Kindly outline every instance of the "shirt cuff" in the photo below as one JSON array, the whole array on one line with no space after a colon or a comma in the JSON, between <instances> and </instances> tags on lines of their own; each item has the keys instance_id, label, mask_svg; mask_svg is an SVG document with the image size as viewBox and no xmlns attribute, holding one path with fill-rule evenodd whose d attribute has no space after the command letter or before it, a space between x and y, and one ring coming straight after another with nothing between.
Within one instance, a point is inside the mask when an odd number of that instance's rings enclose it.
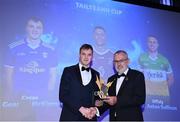
<instances>
[{"instance_id":1,"label":"shirt cuff","mask_svg":"<svg viewBox=\"0 0 180 122\"><path fill-rule=\"evenodd\" d=\"M97 107L95 107L96 111L96 116L99 117L100 115L100 113Z\"/></svg>"}]
</instances>

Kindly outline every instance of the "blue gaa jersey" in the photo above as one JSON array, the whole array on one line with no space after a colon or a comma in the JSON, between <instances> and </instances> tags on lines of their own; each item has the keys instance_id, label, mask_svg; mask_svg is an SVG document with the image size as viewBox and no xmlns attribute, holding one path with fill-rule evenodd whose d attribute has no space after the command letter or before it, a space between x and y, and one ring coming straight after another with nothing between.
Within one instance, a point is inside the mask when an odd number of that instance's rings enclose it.
<instances>
[{"instance_id":1,"label":"blue gaa jersey","mask_svg":"<svg viewBox=\"0 0 180 122\"><path fill-rule=\"evenodd\" d=\"M100 71L100 74L104 81L107 82L108 77L112 75L113 73L114 75L113 66L113 53L112 51L108 49L103 52L99 52L94 48L93 60L92 67L95 68L99 73Z\"/></svg>"},{"instance_id":2,"label":"blue gaa jersey","mask_svg":"<svg viewBox=\"0 0 180 122\"><path fill-rule=\"evenodd\" d=\"M33 49L27 45L27 42L23 40L24 41L21 41L15 42L10 45L9 44L10 50L10 51L8 55L7 56L6 66L8 66L14 70L13 85L13 89L16 91L24 93L22 94L38 95L44 93L47 91L48 83L50 75L50 70L51 68L55 68L57 64L57 59L53 49L49 46L45 45L42 43L41 42L38 48Z\"/></svg>"}]
</instances>

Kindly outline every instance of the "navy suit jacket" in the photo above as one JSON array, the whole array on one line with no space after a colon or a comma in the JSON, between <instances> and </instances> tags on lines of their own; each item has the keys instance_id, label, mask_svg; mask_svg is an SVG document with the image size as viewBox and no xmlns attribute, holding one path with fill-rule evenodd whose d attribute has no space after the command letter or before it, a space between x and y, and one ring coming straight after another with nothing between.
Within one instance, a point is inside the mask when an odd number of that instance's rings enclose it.
<instances>
[{"instance_id":1,"label":"navy suit jacket","mask_svg":"<svg viewBox=\"0 0 180 122\"><path fill-rule=\"evenodd\" d=\"M139 72L140 71L134 70L129 68L129 70L121 86L117 95L117 103L113 106L107 105L109 104L103 104L105 105L99 108L101 114L109 108L110 108L110 121L115 121L113 120L120 121L143 121L143 117L142 110L141 106L145 103L146 92L145 91L145 81L143 73ZM109 95L112 96L116 96L116 91L117 75L119 74L115 74L108 79L108 82L114 81L110 88L109 89ZM116 112L116 116L115 118L115 114Z\"/></svg>"},{"instance_id":2,"label":"navy suit jacket","mask_svg":"<svg viewBox=\"0 0 180 122\"><path fill-rule=\"evenodd\" d=\"M88 106L83 104L82 92L84 94L82 80L80 72L79 65L77 65L79 64L68 67L65 68L62 75L61 80L59 94L59 98L60 100L63 104L63 106L60 118L61 121L67 120L69 121L88 120L84 117L83 117L79 111L79 109L81 106L86 107L90 107L95 105L94 94L94 92L98 90L98 86L96 84L96 76L100 77L99 76L99 73L93 69L91 68L92 77L90 82L91 84L92 92L89 99L92 99L91 104L90 102ZM94 118L93 118L94 120L96 119Z\"/></svg>"}]
</instances>

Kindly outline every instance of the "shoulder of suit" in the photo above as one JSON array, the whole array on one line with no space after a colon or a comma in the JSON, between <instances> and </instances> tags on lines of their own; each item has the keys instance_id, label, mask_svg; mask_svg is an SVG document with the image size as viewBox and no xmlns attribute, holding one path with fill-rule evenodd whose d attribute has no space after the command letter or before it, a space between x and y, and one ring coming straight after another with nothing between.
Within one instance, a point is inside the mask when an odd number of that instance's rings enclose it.
<instances>
[{"instance_id":1,"label":"shoulder of suit","mask_svg":"<svg viewBox=\"0 0 180 122\"><path fill-rule=\"evenodd\" d=\"M112 81L117 78L116 75L118 74L113 74L115 75L111 75L108 79L108 82Z\"/></svg>"},{"instance_id":2,"label":"shoulder of suit","mask_svg":"<svg viewBox=\"0 0 180 122\"><path fill-rule=\"evenodd\" d=\"M138 74L144 74L140 71L135 69L131 69L128 71Z\"/></svg>"},{"instance_id":3,"label":"shoulder of suit","mask_svg":"<svg viewBox=\"0 0 180 122\"><path fill-rule=\"evenodd\" d=\"M77 63L76 65L71 65L64 68L65 69L74 69L78 67Z\"/></svg>"},{"instance_id":4,"label":"shoulder of suit","mask_svg":"<svg viewBox=\"0 0 180 122\"><path fill-rule=\"evenodd\" d=\"M15 41L9 44L8 46L11 50L12 49L21 45L25 44L25 42L22 38L22 40Z\"/></svg>"},{"instance_id":5,"label":"shoulder of suit","mask_svg":"<svg viewBox=\"0 0 180 122\"><path fill-rule=\"evenodd\" d=\"M91 69L92 71L99 75L101 74L96 70L92 68Z\"/></svg>"}]
</instances>

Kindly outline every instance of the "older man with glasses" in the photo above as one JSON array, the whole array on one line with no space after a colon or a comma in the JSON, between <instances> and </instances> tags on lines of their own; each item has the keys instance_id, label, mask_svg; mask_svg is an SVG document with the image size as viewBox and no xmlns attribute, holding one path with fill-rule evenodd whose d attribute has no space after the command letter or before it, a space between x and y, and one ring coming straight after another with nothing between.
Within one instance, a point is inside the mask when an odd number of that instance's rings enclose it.
<instances>
[{"instance_id":1,"label":"older man with glasses","mask_svg":"<svg viewBox=\"0 0 180 122\"><path fill-rule=\"evenodd\" d=\"M143 121L143 117L142 110L141 106L145 103L146 92L145 91L145 82L143 73L140 72L136 70L134 70L128 67L129 61L128 55L124 50L120 50L114 53L114 67L117 72L117 73L111 76L108 80L108 82L113 82L109 89L108 94L110 95L103 100L105 102L102 106L98 107L98 109L100 113L101 114L107 110L108 109L110 109L110 121Z\"/></svg>"}]
</instances>

